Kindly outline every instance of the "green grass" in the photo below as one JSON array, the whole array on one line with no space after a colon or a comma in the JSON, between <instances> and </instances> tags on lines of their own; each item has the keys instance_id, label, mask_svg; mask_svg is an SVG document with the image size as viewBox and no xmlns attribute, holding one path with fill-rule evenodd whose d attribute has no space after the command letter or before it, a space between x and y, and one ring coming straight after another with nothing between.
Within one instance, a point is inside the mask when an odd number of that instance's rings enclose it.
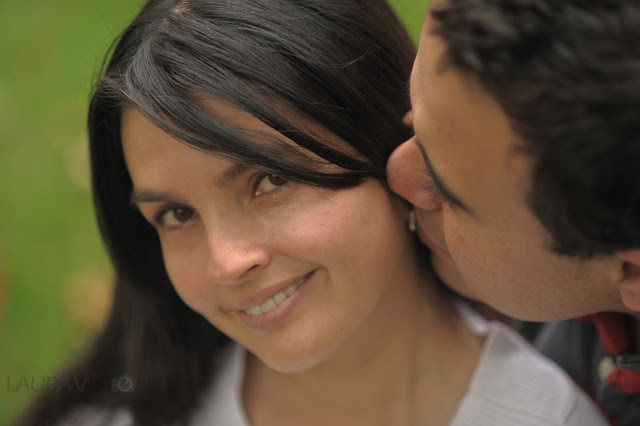
<instances>
[{"instance_id":1,"label":"green grass","mask_svg":"<svg viewBox=\"0 0 640 426\"><path fill-rule=\"evenodd\" d=\"M92 314L91 294L77 293L85 283L99 290L110 281L109 266L95 225L88 186L85 121L87 103L92 80L111 41L142 5L142 0L112 0L107 2L79 0L23 0L0 2L0 40L4 40L0 55L0 363L0 424L6 424L35 394L21 387L19 391L11 391L21 378L40 380L54 374L62 364L82 347L93 328L81 320ZM417 41L428 0L393 0L393 4Z\"/></svg>"}]
</instances>

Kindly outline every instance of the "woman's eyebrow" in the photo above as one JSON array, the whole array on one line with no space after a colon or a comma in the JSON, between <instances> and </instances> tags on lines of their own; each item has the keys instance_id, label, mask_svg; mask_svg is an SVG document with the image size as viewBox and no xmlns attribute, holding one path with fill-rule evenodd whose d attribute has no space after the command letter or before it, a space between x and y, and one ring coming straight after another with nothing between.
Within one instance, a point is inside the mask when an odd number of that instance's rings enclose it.
<instances>
[{"instance_id":1,"label":"woman's eyebrow","mask_svg":"<svg viewBox=\"0 0 640 426\"><path fill-rule=\"evenodd\" d=\"M139 205L141 203L146 203L165 202L172 201L175 199L168 194L145 190L133 189L131 195L130 199L130 203L135 206Z\"/></svg>"},{"instance_id":2,"label":"woman's eyebrow","mask_svg":"<svg viewBox=\"0 0 640 426\"><path fill-rule=\"evenodd\" d=\"M236 163L231 166L226 170L216 179L215 184L220 187L224 186L228 184L233 180L239 177L248 171L251 167L245 164Z\"/></svg>"},{"instance_id":3,"label":"woman's eyebrow","mask_svg":"<svg viewBox=\"0 0 640 426\"><path fill-rule=\"evenodd\" d=\"M148 190L133 188L130 199L130 203L135 206L141 203L170 202L175 201L175 197L171 196L170 194ZM228 184L233 180L241 176L252 168L248 165L236 163L225 170L215 181L215 185L222 187Z\"/></svg>"}]
</instances>

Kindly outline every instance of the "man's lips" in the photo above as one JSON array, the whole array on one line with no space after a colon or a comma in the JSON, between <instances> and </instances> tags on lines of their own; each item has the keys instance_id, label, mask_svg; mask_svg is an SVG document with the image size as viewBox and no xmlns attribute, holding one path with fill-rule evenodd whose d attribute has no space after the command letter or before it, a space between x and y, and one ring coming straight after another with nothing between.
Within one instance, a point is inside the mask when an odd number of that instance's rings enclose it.
<instances>
[{"instance_id":1,"label":"man's lips","mask_svg":"<svg viewBox=\"0 0 640 426\"><path fill-rule=\"evenodd\" d=\"M448 252L444 250L434 243L433 240L428 237L421 227L419 222L417 222L416 227L416 233L421 242L425 245L431 250L440 254L448 255Z\"/></svg>"}]
</instances>

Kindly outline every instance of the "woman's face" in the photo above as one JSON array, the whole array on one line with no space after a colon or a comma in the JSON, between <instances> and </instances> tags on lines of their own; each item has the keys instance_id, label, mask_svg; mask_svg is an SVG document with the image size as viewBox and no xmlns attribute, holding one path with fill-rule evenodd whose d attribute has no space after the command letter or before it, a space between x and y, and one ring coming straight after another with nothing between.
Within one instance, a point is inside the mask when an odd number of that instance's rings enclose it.
<instances>
[{"instance_id":1,"label":"woman's face","mask_svg":"<svg viewBox=\"0 0 640 426\"><path fill-rule=\"evenodd\" d=\"M415 272L409 268L411 242L405 226L406 212L402 204L377 181L369 180L354 188L334 191L293 183L182 144L156 127L134 108L123 112L122 139L126 162L134 185L132 199L146 219L157 229L167 271L175 288L183 300L220 330L247 348L268 365L279 371L301 371L320 363L356 337L375 339L376 333L394 315L401 313L399 282ZM227 108L237 126L287 140L252 116L239 110ZM306 125L320 131L312 122Z\"/></svg>"}]
</instances>

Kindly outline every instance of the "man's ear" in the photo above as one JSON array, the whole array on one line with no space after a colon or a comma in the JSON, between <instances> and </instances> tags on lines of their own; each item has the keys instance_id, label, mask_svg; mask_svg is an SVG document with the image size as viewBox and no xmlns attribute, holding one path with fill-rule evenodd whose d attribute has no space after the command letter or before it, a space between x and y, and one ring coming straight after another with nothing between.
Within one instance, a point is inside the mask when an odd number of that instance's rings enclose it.
<instances>
[{"instance_id":1,"label":"man's ear","mask_svg":"<svg viewBox=\"0 0 640 426\"><path fill-rule=\"evenodd\" d=\"M617 283L623 303L630 309L636 312L640 312L640 247L615 253L621 264L621 278Z\"/></svg>"}]
</instances>

